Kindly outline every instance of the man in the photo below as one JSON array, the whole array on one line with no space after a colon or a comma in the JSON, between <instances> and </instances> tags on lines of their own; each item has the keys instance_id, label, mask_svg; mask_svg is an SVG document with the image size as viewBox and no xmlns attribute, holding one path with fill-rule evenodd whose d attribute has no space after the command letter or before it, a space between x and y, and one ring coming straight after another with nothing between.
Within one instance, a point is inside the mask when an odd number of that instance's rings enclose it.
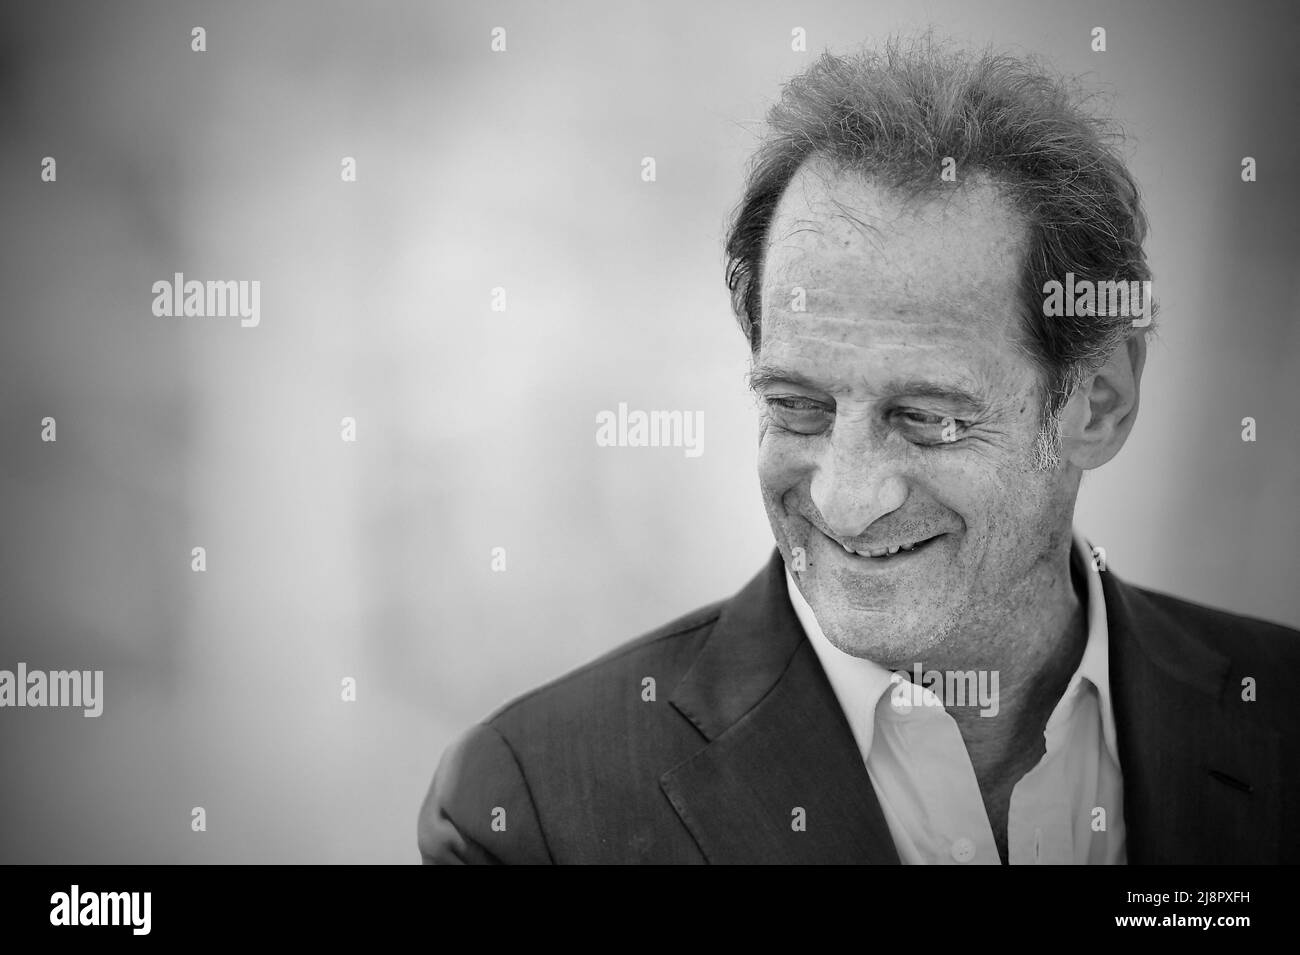
<instances>
[{"instance_id":1,"label":"man","mask_svg":"<svg viewBox=\"0 0 1300 955\"><path fill-rule=\"evenodd\" d=\"M728 236L728 285L753 354L751 384L761 404L759 479L777 547L767 567L734 598L699 610L505 706L446 752L419 817L419 847L426 862L1220 863L1300 861L1300 709L1290 701L1300 680L1300 633L1139 589L1118 579L1071 526L1081 475L1117 455L1134 426L1152 311L1139 192L1097 127L1056 82L1024 62L996 56L965 57L920 44L852 58L825 56L785 88Z\"/></svg>"}]
</instances>

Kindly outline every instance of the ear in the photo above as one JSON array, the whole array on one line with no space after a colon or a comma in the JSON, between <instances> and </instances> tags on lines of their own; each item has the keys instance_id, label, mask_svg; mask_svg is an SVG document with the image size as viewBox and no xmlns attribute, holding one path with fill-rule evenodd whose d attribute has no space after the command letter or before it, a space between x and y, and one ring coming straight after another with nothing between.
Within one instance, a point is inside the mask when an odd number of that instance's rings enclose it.
<instances>
[{"instance_id":1,"label":"ear","mask_svg":"<svg viewBox=\"0 0 1300 955\"><path fill-rule=\"evenodd\" d=\"M1093 469L1106 463L1116 455L1125 443L1135 421L1139 403L1140 381L1146 358L1146 339L1144 333L1139 332L1130 336L1125 344L1115 350L1105 364L1082 383L1062 412L1062 458L1082 470Z\"/></svg>"}]
</instances>

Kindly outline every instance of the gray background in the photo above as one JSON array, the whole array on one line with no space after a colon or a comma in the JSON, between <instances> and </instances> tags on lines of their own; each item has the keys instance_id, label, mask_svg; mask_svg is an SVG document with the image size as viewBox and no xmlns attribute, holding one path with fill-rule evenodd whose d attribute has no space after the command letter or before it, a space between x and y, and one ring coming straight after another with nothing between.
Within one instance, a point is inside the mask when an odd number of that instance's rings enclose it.
<instances>
[{"instance_id":1,"label":"gray background","mask_svg":"<svg viewBox=\"0 0 1300 955\"><path fill-rule=\"evenodd\" d=\"M1148 360L1139 423L1124 453L1084 481L1077 522L1127 580L1230 609L1300 626L1293 542L1297 536L1298 193L1296 17L1288 3L712 3L6 4L0 13L1 203L4 231L0 422L3 535L0 667L104 669L107 703L97 721L68 710L0 709L0 862L416 862L415 814L441 750L458 730L510 697L690 608L734 592L760 565L772 544L754 478L755 408L742 383L748 354L728 310L720 243L765 106L813 54L932 24L954 40L1037 53L1100 90L1131 136L1128 151L1154 225L1149 247L1164 326ZM153 317L151 285L178 270L192 278L261 280L262 323ZM595 446L595 414L618 406L704 411L704 454ZM1258 158L1260 182L1240 182L1241 156ZM489 52L491 27L507 27L507 53ZM1090 28L1108 28L1108 52L1090 52ZM357 444L339 440L342 416L358 418ZM359 181L340 182L341 157L357 157ZM40 182L40 159L58 159L58 183ZM507 287L508 312L489 310L490 288ZM794 26L807 29L810 54L790 52ZM208 572L190 572L192 546L207 547ZM57 444L39 441L43 416L58 419ZM208 52L190 52L191 27L206 27ZM190 832L191 807L206 807L208 832ZM640 181L641 157L656 157L658 182ZM1240 441L1244 416L1258 419L1258 443ZM358 680L357 702L340 702L342 677ZM507 572L489 570L493 546L507 548Z\"/></svg>"}]
</instances>

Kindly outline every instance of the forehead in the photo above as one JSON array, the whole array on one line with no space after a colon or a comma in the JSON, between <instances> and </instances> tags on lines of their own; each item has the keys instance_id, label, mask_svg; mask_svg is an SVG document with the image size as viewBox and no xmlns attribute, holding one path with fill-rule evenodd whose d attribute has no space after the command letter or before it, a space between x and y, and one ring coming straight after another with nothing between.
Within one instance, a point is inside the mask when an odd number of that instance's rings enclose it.
<instances>
[{"instance_id":1,"label":"forehead","mask_svg":"<svg viewBox=\"0 0 1300 955\"><path fill-rule=\"evenodd\" d=\"M786 189L774 215L762 275L763 353L785 351L799 342L846 346L853 351L917 349L917 358L953 358L959 351L978 363L996 363L999 352L1010 358L1019 337L1019 285L1026 233L1024 220L988 179L974 179L937 196L909 200L856 173L840 174L816 159L803 166ZM803 289L803 310L794 307L797 289Z\"/></svg>"}]
</instances>

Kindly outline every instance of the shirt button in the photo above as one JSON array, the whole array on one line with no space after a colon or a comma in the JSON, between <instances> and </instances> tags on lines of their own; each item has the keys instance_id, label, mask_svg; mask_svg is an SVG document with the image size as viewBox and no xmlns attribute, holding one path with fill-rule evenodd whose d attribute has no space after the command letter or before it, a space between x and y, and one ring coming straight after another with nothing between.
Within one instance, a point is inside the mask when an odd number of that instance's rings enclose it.
<instances>
[{"instance_id":1,"label":"shirt button","mask_svg":"<svg viewBox=\"0 0 1300 955\"><path fill-rule=\"evenodd\" d=\"M974 859L976 851L974 843L968 838L962 837L953 842L950 849L953 859L959 863L968 863Z\"/></svg>"}]
</instances>

